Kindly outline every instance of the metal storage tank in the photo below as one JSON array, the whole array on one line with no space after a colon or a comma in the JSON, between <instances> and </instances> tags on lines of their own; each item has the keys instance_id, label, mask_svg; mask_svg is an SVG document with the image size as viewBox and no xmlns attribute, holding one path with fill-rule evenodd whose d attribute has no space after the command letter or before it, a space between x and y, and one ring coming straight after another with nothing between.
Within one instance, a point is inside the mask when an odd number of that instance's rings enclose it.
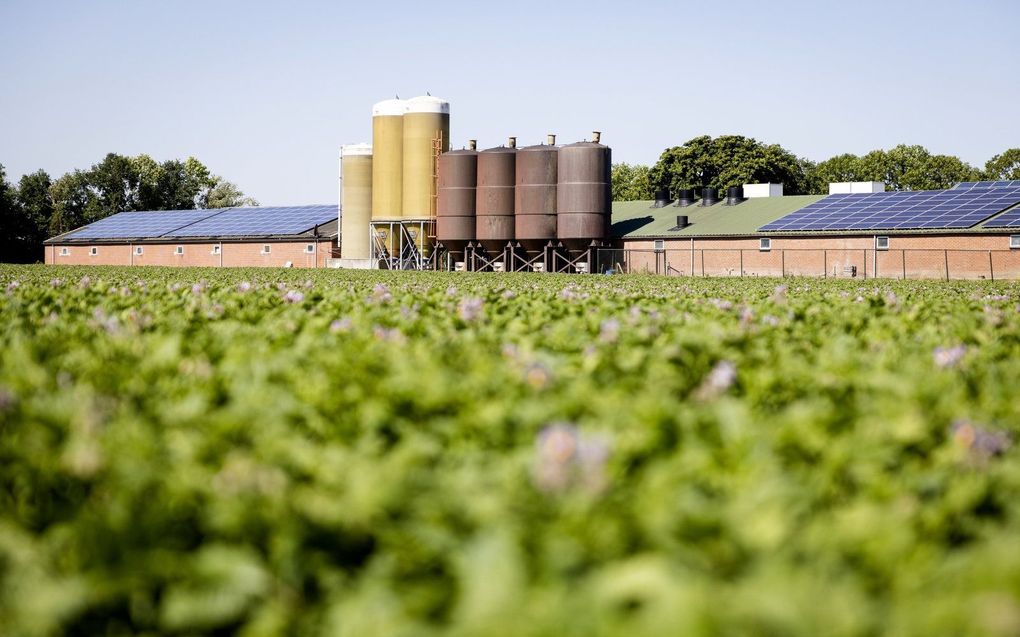
<instances>
[{"instance_id":1,"label":"metal storage tank","mask_svg":"<svg viewBox=\"0 0 1020 637\"><path fill-rule=\"evenodd\" d=\"M406 102L397 98L376 103L372 108L373 122L372 204L372 220L399 219L402 215L402 184L403 162L404 118Z\"/></svg>"},{"instance_id":2,"label":"metal storage tank","mask_svg":"<svg viewBox=\"0 0 1020 637\"><path fill-rule=\"evenodd\" d=\"M372 214L372 170L373 161L372 146L367 144L342 145L341 152L341 173L342 177L341 200L341 257L345 259L370 259L370 222Z\"/></svg>"},{"instance_id":3,"label":"metal storage tank","mask_svg":"<svg viewBox=\"0 0 1020 637\"><path fill-rule=\"evenodd\" d=\"M463 250L467 243L475 239L476 225L476 207L478 164L478 153L473 139L468 149L453 151L443 154L439 158L436 234L437 241L443 244L448 250L456 252Z\"/></svg>"},{"instance_id":4,"label":"metal storage tank","mask_svg":"<svg viewBox=\"0 0 1020 637\"><path fill-rule=\"evenodd\" d=\"M437 194L435 190L434 139L441 139L441 152L449 151L450 106L447 101L431 96L419 96L406 101L407 109L403 119L403 153L402 216L406 218L422 219L434 217L437 213L433 207L433 196Z\"/></svg>"},{"instance_id":5,"label":"metal storage tank","mask_svg":"<svg viewBox=\"0 0 1020 637\"><path fill-rule=\"evenodd\" d=\"M592 142L580 142L561 147L558 154L557 221L557 238L572 247L585 247L593 240L602 239L607 236L611 210L611 148L599 143L600 136L596 131Z\"/></svg>"},{"instance_id":6,"label":"metal storage tank","mask_svg":"<svg viewBox=\"0 0 1020 637\"><path fill-rule=\"evenodd\" d=\"M478 154L477 188L476 195L476 238L488 252L499 252L515 237L515 186L516 142L515 138L510 138L509 145L487 149Z\"/></svg>"},{"instance_id":7,"label":"metal storage tank","mask_svg":"<svg viewBox=\"0 0 1020 637\"><path fill-rule=\"evenodd\" d=\"M520 242L528 250L540 249L549 241L557 238L557 195L558 149L555 145L555 136L549 135L547 144L531 146L519 149L516 156L515 227L515 240Z\"/></svg>"}]
</instances>

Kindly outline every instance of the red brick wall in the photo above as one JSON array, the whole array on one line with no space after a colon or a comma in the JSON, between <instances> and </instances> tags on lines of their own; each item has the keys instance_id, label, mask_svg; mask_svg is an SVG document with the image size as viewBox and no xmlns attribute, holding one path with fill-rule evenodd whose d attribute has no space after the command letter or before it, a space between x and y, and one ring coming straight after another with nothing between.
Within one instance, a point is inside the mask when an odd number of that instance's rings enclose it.
<instances>
[{"instance_id":1,"label":"red brick wall","mask_svg":"<svg viewBox=\"0 0 1020 637\"><path fill-rule=\"evenodd\" d=\"M874 251L874 236L793 238L772 237L770 251L759 251L759 238L697 239L681 238L664 240L665 252L655 255L653 240L624 241L625 256L614 256L615 261L625 260L629 271L705 276L813 276L873 278L876 270L880 278L948 278L959 279L993 278L998 279L1020 279L1020 250L1009 250L1009 235L934 235L894 236L889 237L889 250Z\"/></svg>"},{"instance_id":2,"label":"red brick wall","mask_svg":"<svg viewBox=\"0 0 1020 637\"><path fill-rule=\"evenodd\" d=\"M136 265L198 267L283 267L290 261L292 267L301 268L324 267L332 247L332 241L322 239L318 241L249 243L222 243L222 255L213 253L216 243L147 244L119 245L96 245L97 254L92 257L89 245L45 246L45 263L50 264L79 265ZM263 245L270 245L270 254L262 254ZM315 247L314 253L304 252L309 244ZM178 245L183 246L183 254L179 255L175 252ZM61 256L61 250L66 246L70 255ZM142 247L142 255L135 254L135 247Z\"/></svg>"}]
</instances>

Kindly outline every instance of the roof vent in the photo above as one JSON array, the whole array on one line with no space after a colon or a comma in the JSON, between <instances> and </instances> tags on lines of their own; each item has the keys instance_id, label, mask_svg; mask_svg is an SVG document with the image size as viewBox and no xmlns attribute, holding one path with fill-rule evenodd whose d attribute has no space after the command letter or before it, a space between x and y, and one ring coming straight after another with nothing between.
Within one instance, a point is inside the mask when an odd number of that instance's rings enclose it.
<instances>
[{"instance_id":1,"label":"roof vent","mask_svg":"<svg viewBox=\"0 0 1020 637\"><path fill-rule=\"evenodd\" d=\"M880 181L868 181L866 182L839 182L829 183L829 194L851 194L878 193L885 192L885 183Z\"/></svg>"},{"instance_id":2,"label":"roof vent","mask_svg":"<svg viewBox=\"0 0 1020 637\"><path fill-rule=\"evenodd\" d=\"M477 149L477 140L475 139L470 139L468 145L468 149L473 151Z\"/></svg>"},{"instance_id":3,"label":"roof vent","mask_svg":"<svg viewBox=\"0 0 1020 637\"><path fill-rule=\"evenodd\" d=\"M690 225L689 220L687 215L678 215L676 218L676 226L670 229L670 231L678 231L684 229Z\"/></svg>"},{"instance_id":4,"label":"roof vent","mask_svg":"<svg viewBox=\"0 0 1020 637\"><path fill-rule=\"evenodd\" d=\"M547 145L551 146L555 146L556 144L556 135L554 134L548 134L547 137Z\"/></svg>"},{"instance_id":5,"label":"roof vent","mask_svg":"<svg viewBox=\"0 0 1020 637\"><path fill-rule=\"evenodd\" d=\"M718 203L718 192L716 188L708 186L702 188L702 199L701 206L710 206Z\"/></svg>"},{"instance_id":6,"label":"roof vent","mask_svg":"<svg viewBox=\"0 0 1020 637\"><path fill-rule=\"evenodd\" d=\"M511 148L516 148L516 137L509 137L508 140L508 147Z\"/></svg>"},{"instance_id":7,"label":"roof vent","mask_svg":"<svg viewBox=\"0 0 1020 637\"><path fill-rule=\"evenodd\" d=\"M600 143L601 133L600 131L593 131L592 138L592 142L598 144L596 143Z\"/></svg>"},{"instance_id":8,"label":"roof vent","mask_svg":"<svg viewBox=\"0 0 1020 637\"><path fill-rule=\"evenodd\" d=\"M764 183L758 184L743 184L743 189L744 197L749 199L754 198L779 197L783 197L783 184Z\"/></svg>"},{"instance_id":9,"label":"roof vent","mask_svg":"<svg viewBox=\"0 0 1020 637\"><path fill-rule=\"evenodd\" d=\"M731 206L737 205L745 200L743 188L742 186L732 186L727 189L726 205Z\"/></svg>"},{"instance_id":10,"label":"roof vent","mask_svg":"<svg viewBox=\"0 0 1020 637\"><path fill-rule=\"evenodd\" d=\"M681 207L686 207L695 204L695 197L694 190L689 188L688 188L678 190L678 197L676 206Z\"/></svg>"},{"instance_id":11,"label":"roof vent","mask_svg":"<svg viewBox=\"0 0 1020 637\"><path fill-rule=\"evenodd\" d=\"M660 189L655 192L655 200L651 208L661 208L669 205L672 201L669 197L669 191L666 189Z\"/></svg>"}]
</instances>

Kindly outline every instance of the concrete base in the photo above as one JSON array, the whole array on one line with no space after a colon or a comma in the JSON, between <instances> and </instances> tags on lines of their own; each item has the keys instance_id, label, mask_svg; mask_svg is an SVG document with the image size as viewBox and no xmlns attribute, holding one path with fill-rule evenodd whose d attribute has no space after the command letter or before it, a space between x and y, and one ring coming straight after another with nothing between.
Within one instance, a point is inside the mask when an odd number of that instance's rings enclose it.
<instances>
[{"instance_id":1,"label":"concrete base","mask_svg":"<svg viewBox=\"0 0 1020 637\"><path fill-rule=\"evenodd\" d=\"M341 258L339 259L329 259L327 263L327 267L345 269L358 269L362 270L379 269L379 261L376 259L347 259Z\"/></svg>"}]
</instances>

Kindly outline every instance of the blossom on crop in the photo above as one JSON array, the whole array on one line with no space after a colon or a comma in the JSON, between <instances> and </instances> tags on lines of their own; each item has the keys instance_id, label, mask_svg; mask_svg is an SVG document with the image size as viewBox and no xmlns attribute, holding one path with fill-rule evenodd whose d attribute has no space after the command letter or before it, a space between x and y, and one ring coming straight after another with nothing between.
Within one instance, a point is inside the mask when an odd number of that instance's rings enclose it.
<instances>
[{"instance_id":1,"label":"blossom on crop","mask_svg":"<svg viewBox=\"0 0 1020 637\"><path fill-rule=\"evenodd\" d=\"M86 289L90 287L91 281L90 277L87 274L80 279L78 284L81 289Z\"/></svg>"},{"instance_id":2,"label":"blossom on crop","mask_svg":"<svg viewBox=\"0 0 1020 637\"><path fill-rule=\"evenodd\" d=\"M335 333L340 332L348 332L352 327L353 323L350 318L334 319L330 325L330 331Z\"/></svg>"},{"instance_id":3,"label":"blossom on crop","mask_svg":"<svg viewBox=\"0 0 1020 637\"><path fill-rule=\"evenodd\" d=\"M383 284L376 284L373 289L371 299L376 302L383 303L389 302L392 298L392 295L388 287Z\"/></svg>"},{"instance_id":4,"label":"blossom on crop","mask_svg":"<svg viewBox=\"0 0 1020 637\"><path fill-rule=\"evenodd\" d=\"M20 287L20 283L17 281L13 281L8 284L6 288L6 291L9 295L11 293L19 287Z\"/></svg>"},{"instance_id":5,"label":"blossom on crop","mask_svg":"<svg viewBox=\"0 0 1020 637\"><path fill-rule=\"evenodd\" d=\"M968 350L965 345L960 344L952 347L936 347L933 352L934 363L940 368L946 368L955 366L960 362Z\"/></svg>"},{"instance_id":6,"label":"blossom on crop","mask_svg":"<svg viewBox=\"0 0 1020 637\"><path fill-rule=\"evenodd\" d=\"M458 306L458 315L461 320L468 322L474 321L481 316L483 308L483 300L479 298L462 298Z\"/></svg>"},{"instance_id":7,"label":"blossom on crop","mask_svg":"<svg viewBox=\"0 0 1020 637\"><path fill-rule=\"evenodd\" d=\"M403 333L399 329L393 328L386 328L378 326L373 328L373 334L376 339L387 342L403 343L405 340Z\"/></svg>"},{"instance_id":8,"label":"blossom on crop","mask_svg":"<svg viewBox=\"0 0 1020 637\"><path fill-rule=\"evenodd\" d=\"M237 291L241 293L245 293L251 290L252 286L250 282L246 281L241 281L237 286Z\"/></svg>"},{"instance_id":9,"label":"blossom on crop","mask_svg":"<svg viewBox=\"0 0 1020 637\"><path fill-rule=\"evenodd\" d=\"M205 288L205 283L200 281L192 286L191 290L192 294L196 295L200 295L204 292Z\"/></svg>"},{"instance_id":10,"label":"blossom on crop","mask_svg":"<svg viewBox=\"0 0 1020 637\"><path fill-rule=\"evenodd\" d=\"M4 387L0 387L0 412L8 410L14 403L14 395Z\"/></svg>"},{"instance_id":11,"label":"blossom on crop","mask_svg":"<svg viewBox=\"0 0 1020 637\"><path fill-rule=\"evenodd\" d=\"M741 312L740 318L740 322L743 327L748 327L753 323L754 319L754 312L750 306L744 306Z\"/></svg>"},{"instance_id":12,"label":"blossom on crop","mask_svg":"<svg viewBox=\"0 0 1020 637\"><path fill-rule=\"evenodd\" d=\"M891 306L897 306L899 301L897 295L892 291L888 291L885 296L885 301L886 305Z\"/></svg>"},{"instance_id":13,"label":"blossom on crop","mask_svg":"<svg viewBox=\"0 0 1020 637\"><path fill-rule=\"evenodd\" d=\"M284 295L283 300L288 303L301 303L304 299L304 294L299 291L294 290L290 290Z\"/></svg>"},{"instance_id":14,"label":"blossom on crop","mask_svg":"<svg viewBox=\"0 0 1020 637\"><path fill-rule=\"evenodd\" d=\"M779 325L780 321L778 317L771 315L766 315L762 317L761 322L764 324L774 327Z\"/></svg>"},{"instance_id":15,"label":"blossom on crop","mask_svg":"<svg viewBox=\"0 0 1020 637\"><path fill-rule=\"evenodd\" d=\"M446 290L446 296L456 296L459 290L455 287L457 286L450 285Z\"/></svg>"},{"instance_id":16,"label":"blossom on crop","mask_svg":"<svg viewBox=\"0 0 1020 637\"><path fill-rule=\"evenodd\" d=\"M313 281L309 279L310 280L306 280L303 284L304 289L309 289L313 287L314 285Z\"/></svg>"},{"instance_id":17,"label":"blossom on crop","mask_svg":"<svg viewBox=\"0 0 1020 637\"><path fill-rule=\"evenodd\" d=\"M620 322L613 318L602 321L600 328L599 340L605 343L613 343L618 340L620 331Z\"/></svg>"},{"instance_id":18,"label":"blossom on crop","mask_svg":"<svg viewBox=\"0 0 1020 637\"><path fill-rule=\"evenodd\" d=\"M55 278L50 280L50 285L55 288L60 287L63 285L63 280L59 278Z\"/></svg>"},{"instance_id":19,"label":"blossom on crop","mask_svg":"<svg viewBox=\"0 0 1020 637\"><path fill-rule=\"evenodd\" d=\"M540 363L534 363L525 370L525 381L535 389L540 389L546 386L551 378L551 374L547 367Z\"/></svg>"},{"instance_id":20,"label":"blossom on crop","mask_svg":"<svg viewBox=\"0 0 1020 637\"><path fill-rule=\"evenodd\" d=\"M610 455L609 444L602 438L581 434L575 426L564 423L555 423L544 428L536 438L535 460L533 477L537 488L547 492L562 492L573 486L578 486L591 493L601 492L608 483L605 466Z\"/></svg>"},{"instance_id":21,"label":"blossom on crop","mask_svg":"<svg viewBox=\"0 0 1020 637\"><path fill-rule=\"evenodd\" d=\"M788 289L788 285L783 284L776 286L770 298L773 302L778 303L784 303L787 299Z\"/></svg>"},{"instance_id":22,"label":"blossom on crop","mask_svg":"<svg viewBox=\"0 0 1020 637\"><path fill-rule=\"evenodd\" d=\"M959 420L950 425L950 432L953 442L960 447L967 450L973 460L984 461L1004 453L1012 445L1012 440L1008 433L1000 431L994 431L965 420Z\"/></svg>"},{"instance_id":23,"label":"blossom on crop","mask_svg":"<svg viewBox=\"0 0 1020 637\"><path fill-rule=\"evenodd\" d=\"M109 334L114 335L120 332L121 328L119 320L114 316L107 315L102 308L97 308L93 313L93 321L96 326L101 328Z\"/></svg>"},{"instance_id":24,"label":"blossom on crop","mask_svg":"<svg viewBox=\"0 0 1020 637\"><path fill-rule=\"evenodd\" d=\"M717 362L697 390L695 394L698 399L703 400L709 400L718 396L725 392L735 383L737 375L737 369L735 363L725 360Z\"/></svg>"},{"instance_id":25,"label":"blossom on crop","mask_svg":"<svg viewBox=\"0 0 1020 637\"><path fill-rule=\"evenodd\" d=\"M512 290L506 290L501 294L502 298L507 299L511 299L516 297L516 293Z\"/></svg>"}]
</instances>

